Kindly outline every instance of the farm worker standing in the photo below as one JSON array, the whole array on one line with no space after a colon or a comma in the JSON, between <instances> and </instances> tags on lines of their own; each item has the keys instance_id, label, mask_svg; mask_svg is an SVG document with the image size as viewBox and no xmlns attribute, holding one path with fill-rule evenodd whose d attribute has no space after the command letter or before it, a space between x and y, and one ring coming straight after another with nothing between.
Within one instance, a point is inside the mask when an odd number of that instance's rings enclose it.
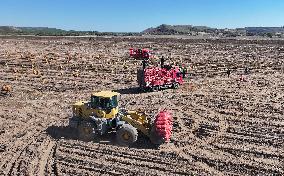
<instances>
[{"instance_id":1,"label":"farm worker standing","mask_svg":"<svg viewBox=\"0 0 284 176\"><path fill-rule=\"evenodd\" d=\"M227 73L228 79L230 77L231 71L230 69L227 69Z\"/></svg>"},{"instance_id":2,"label":"farm worker standing","mask_svg":"<svg viewBox=\"0 0 284 176\"><path fill-rule=\"evenodd\" d=\"M185 65L183 63L182 66L181 71L183 78L185 78L187 73L187 69Z\"/></svg>"},{"instance_id":3,"label":"farm worker standing","mask_svg":"<svg viewBox=\"0 0 284 176\"><path fill-rule=\"evenodd\" d=\"M161 61L161 68L165 67L164 66L165 59L164 56L162 56Z\"/></svg>"},{"instance_id":4,"label":"farm worker standing","mask_svg":"<svg viewBox=\"0 0 284 176\"><path fill-rule=\"evenodd\" d=\"M143 65L143 71L148 65L148 59L143 59L142 63Z\"/></svg>"},{"instance_id":5,"label":"farm worker standing","mask_svg":"<svg viewBox=\"0 0 284 176\"><path fill-rule=\"evenodd\" d=\"M245 67L244 74L247 75L249 74L249 70L248 67Z\"/></svg>"}]
</instances>

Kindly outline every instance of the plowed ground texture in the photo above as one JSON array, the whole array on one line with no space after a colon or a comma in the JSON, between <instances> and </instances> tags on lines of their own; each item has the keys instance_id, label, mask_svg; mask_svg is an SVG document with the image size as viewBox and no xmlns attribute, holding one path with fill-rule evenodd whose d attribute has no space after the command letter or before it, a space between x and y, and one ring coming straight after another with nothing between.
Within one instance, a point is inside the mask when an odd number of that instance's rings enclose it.
<instances>
[{"instance_id":1,"label":"plowed ground texture","mask_svg":"<svg viewBox=\"0 0 284 176\"><path fill-rule=\"evenodd\" d=\"M283 42L273 41L202 40L196 40L141 38L80 38L30 37L1 37L0 42L0 86L10 84L13 88L10 93L1 92L0 100L0 175L148 175L284 175L284 115L284 47ZM91 91L112 90L120 92L120 106L130 110L142 109L152 118L162 107L171 110L173 114L173 133L170 142L158 147L152 144L147 137L140 134L136 143L128 147L120 147L115 140L115 133L110 133L95 139L91 142L85 142L78 139L74 130L68 127L68 119L72 114L71 105L79 100L89 100ZM184 62L189 68L189 77L179 89L169 89L157 92L142 93L137 89L136 72L141 66L141 60L129 59L128 52L129 47L148 48L154 51L157 56L166 56L166 62L179 64ZM248 71L243 82L239 79L247 66ZM227 68L232 69L229 78L226 73ZM157 64L158 60L152 60L151 64Z\"/></svg>"}]
</instances>

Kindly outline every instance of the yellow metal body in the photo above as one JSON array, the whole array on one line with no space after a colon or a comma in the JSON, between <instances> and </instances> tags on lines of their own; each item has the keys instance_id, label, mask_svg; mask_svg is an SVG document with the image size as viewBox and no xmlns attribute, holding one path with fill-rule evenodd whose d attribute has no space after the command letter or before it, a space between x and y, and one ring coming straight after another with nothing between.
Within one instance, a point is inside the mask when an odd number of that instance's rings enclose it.
<instances>
[{"instance_id":1,"label":"yellow metal body","mask_svg":"<svg viewBox=\"0 0 284 176\"><path fill-rule=\"evenodd\" d=\"M94 108L91 107L91 102L87 101L80 101L74 104L73 105L73 116L87 119L91 117L89 116L95 115L100 118L112 119L113 118L117 115L119 110L118 107L114 108L107 112L103 110ZM145 135L149 136L150 126L150 122L146 116L145 113L136 111L128 111L125 116L121 117L121 120L126 122L133 126L138 130L145 134ZM92 93L92 96L99 97L107 98L111 98L114 96L118 96L119 94L115 92L105 91L100 91L102 92L98 92Z\"/></svg>"},{"instance_id":2,"label":"yellow metal body","mask_svg":"<svg viewBox=\"0 0 284 176\"><path fill-rule=\"evenodd\" d=\"M80 101L73 105L73 115L79 117L85 118L89 118L90 116L95 115L100 118L104 118L109 119L114 118L118 112L118 107L114 108L113 107L109 113L107 113L103 110L98 109L94 109L90 107L90 102Z\"/></svg>"},{"instance_id":3,"label":"yellow metal body","mask_svg":"<svg viewBox=\"0 0 284 176\"><path fill-rule=\"evenodd\" d=\"M133 126L138 130L142 132L144 134L148 136L149 136L150 127L150 123L145 114L146 113L140 113L136 111L128 111L126 115L122 117L122 120L127 122Z\"/></svg>"},{"instance_id":4,"label":"yellow metal body","mask_svg":"<svg viewBox=\"0 0 284 176\"><path fill-rule=\"evenodd\" d=\"M118 96L119 94L120 93L109 91L99 91L101 92L96 92L92 93L92 96L100 97L107 98L112 98L114 96Z\"/></svg>"},{"instance_id":5,"label":"yellow metal body","mask_svg":"<svg viewBox=\"0 0 284 176\"><path fill-rule=\"evenodd\" d=\"M73 105L73 115L79 117L85 118L89 118L90 116L95 115L100 118L112 119L113 118L117 115L118 111L118 107L114 108L107 112L103 110L94 108L92 108L90 102L88 101L79 101ZM120 94L116 92L106 91L99 91L101 92L96 92L92 93L92 96L100 97L105 98L112 98L113 96L117 96Z\"/></svg>"}]
</instances>

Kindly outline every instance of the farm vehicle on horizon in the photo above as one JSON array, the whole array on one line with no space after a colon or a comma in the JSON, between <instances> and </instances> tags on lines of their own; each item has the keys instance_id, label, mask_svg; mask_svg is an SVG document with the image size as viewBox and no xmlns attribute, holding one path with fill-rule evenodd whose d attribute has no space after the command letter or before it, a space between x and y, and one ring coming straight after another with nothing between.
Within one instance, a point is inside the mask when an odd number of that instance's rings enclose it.
<instances>
[{"instance_id":1,"label":"farm vehicle on horizon","mask_svg":"<svg viewBox=\"0 0 284 176\"><path fill-rule=\"evenodd\" d=\"M147 49L139 49L131 48L130 47L129 52L130 57L137 59L149 59L154 58L154 56L153 51L151 51Z\"/></svg>"}]
</instances>

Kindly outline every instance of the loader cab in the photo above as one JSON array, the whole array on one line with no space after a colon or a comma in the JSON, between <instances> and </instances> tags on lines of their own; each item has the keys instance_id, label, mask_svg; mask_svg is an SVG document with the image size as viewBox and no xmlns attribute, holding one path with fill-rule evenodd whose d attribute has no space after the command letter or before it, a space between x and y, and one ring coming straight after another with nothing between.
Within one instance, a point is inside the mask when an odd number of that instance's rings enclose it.
<instances>
[{"instance_id":1,"label":"loader cab","mask_svg":"<svg viewBox=\"0 0 284 176\"><path fill-rule=\"evenodd\" d=\"M100 115L98 116L103 116L103 118L113 118L118 112L118 99L119 93L108 91L102 91L100 92L96 92L92 94L90 103L93 110L94 109L97 115L98 114Z\"/></svg>"}]
</instances>

